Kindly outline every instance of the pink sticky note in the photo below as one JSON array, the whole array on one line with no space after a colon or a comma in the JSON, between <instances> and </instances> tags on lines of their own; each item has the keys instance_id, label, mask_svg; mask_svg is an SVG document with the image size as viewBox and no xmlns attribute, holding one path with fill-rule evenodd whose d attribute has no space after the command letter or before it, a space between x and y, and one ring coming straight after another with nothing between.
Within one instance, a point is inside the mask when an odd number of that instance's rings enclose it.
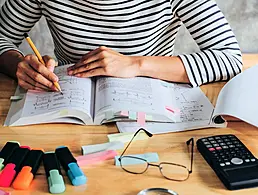
<instances>
[{"instance_id":1,"label":"pink sticky note","mask_svg":"<svg viewBox=\"0 0 258 195\"><path fill-rule=\"evenodd\" d=\"M119 154L114 150L106 150L108 151L104 151L90 154L76 157L77 163L80 166L90 165L94 164L107 160L112 159Z\"/></svg>"},{"instance_id":2,"label":"pink sticky note","mask_svg":"<svg viewBox=\"0 0 258 195\"><path fill-rule=\"evenodd\" d=\"M123 116L127 116L128 118L129 114L128 111L121 111L120 115Z\"/></svg>"},{"instance_id":3,"label":"pink sticky note","mask_svg":"<svg viewBox=\"0 0 258 195\"><path fill-rule=\"evenodd\" d=\"M137 115L137 122L142 126L144 126L146 121L146 114L143 112L138 112Z\"/></svg>"}]
</instances>

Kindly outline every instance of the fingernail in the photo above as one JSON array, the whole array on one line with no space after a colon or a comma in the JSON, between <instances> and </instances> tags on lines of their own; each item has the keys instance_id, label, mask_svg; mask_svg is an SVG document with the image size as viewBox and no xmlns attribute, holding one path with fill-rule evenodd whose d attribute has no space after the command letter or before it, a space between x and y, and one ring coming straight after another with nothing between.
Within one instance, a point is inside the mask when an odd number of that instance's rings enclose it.
<instances>
[{"instance_id":1,"label":"fingernail","mask_svg":"<svg viewBox=\"0 0 258 195\"><path fill-rule=\"evenodd\" d=\"M80 77L81 75L81 74L77 74L73 76Z\"/></svg>"}]
</instances>

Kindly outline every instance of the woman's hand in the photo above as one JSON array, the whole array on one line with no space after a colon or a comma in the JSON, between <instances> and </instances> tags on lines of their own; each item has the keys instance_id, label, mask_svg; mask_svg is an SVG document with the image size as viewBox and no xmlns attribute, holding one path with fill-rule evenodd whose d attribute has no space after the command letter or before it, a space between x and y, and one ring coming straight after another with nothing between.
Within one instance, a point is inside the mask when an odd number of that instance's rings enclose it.
<instances>
[{"instance_id":1,"label":"woman's hand","mask_svg":"<svg viewBox=\"0 0 258 195\"><path fill-rule=\"evenodd\" d=\"M43 65L38 59L35 55L30 54L30 55L25 56L24 60L19 63L17 69L16 75L18 80L18 83L22 88L27 89L43 91L57 91L56 87L54 86L53 82L58 81L58 77L53 73L56 63L55 60L48 56L43 56L43 59L46 65Z\"/></svg>"},{"instance_id":2,"label":"woman's hand","mask_svg":"<svg viewBox=\"0 0 258 195\"><path fill-rule=\"evenodd\" d=\"M104 76L123 77L125 78L134 77L139 75L139 57L131 56L126 56L119 53L106 47L102 46L88 53L82 57L80 61L73 66L69 67L67 71L69 75L73 75L79 77L83 77Z\"/></svg>"}]
</instances>

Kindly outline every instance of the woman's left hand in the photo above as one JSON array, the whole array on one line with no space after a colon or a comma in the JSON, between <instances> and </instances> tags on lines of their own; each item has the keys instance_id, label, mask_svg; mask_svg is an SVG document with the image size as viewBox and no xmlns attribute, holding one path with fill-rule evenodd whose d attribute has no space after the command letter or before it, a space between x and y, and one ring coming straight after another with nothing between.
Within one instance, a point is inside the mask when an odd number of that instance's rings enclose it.
<instances>
[{"instance_id":1,"label":"woman's left hand","mask_svg":"<svg viewBox=\"0 0 258 195\"><path fill-rule=\"evenodd\" d=\"M135 56L126 56L119 53L104 46L102 46L90 52L83 56L79 62L72 66L67 69L69 75L80 77L106 76L121 77L128 78L132 77L139 76L139 57Z\"/></svg>"}]
</instances>

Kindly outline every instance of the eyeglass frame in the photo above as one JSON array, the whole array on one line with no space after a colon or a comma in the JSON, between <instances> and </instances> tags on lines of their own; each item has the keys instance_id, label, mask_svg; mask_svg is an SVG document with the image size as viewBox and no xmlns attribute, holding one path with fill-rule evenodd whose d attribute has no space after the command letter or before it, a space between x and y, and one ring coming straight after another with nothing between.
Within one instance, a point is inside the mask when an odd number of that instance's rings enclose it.
<instances>
[{"instance_id":1,"label":"eyeglass frame","mask_svg":"<svg viewBox=\"0 0 258 195\"><path fill-rule=\"evenodd\" d=\"M142 174L148 170L149 166L154 166L159 168L161 175L165 178L169 180L176 181L184 181L188 179L190 175L193 171L193 156L194 142L194 138L190 138L186 143L188 147L188 151L189 151L189 147L190 143L192 143L191 150L190 168L190 171L186 166L179 164L167 162L161 162L158 164L154 164L150 163L145 159L133 156L127 156L123 156L125 152L133 140L140 131L144 131L149 137L152 137L154 135L152 134L143 128L141 128L137 130L132 138L118 159L118 160L120 163L121 168L125 171L129 173L136 174ZM188 176L184 179L183 180L173 179L165 176L162 172L162 168L163 167L159 166L163 164L166 164L173 165L185 168L188 172ZM124 157L126 157L133 158L145 161L147 164L147 165L145 170L139 173L129 171L124 168L123 168L121 160Z\"/></svg>"}]
</instances>

